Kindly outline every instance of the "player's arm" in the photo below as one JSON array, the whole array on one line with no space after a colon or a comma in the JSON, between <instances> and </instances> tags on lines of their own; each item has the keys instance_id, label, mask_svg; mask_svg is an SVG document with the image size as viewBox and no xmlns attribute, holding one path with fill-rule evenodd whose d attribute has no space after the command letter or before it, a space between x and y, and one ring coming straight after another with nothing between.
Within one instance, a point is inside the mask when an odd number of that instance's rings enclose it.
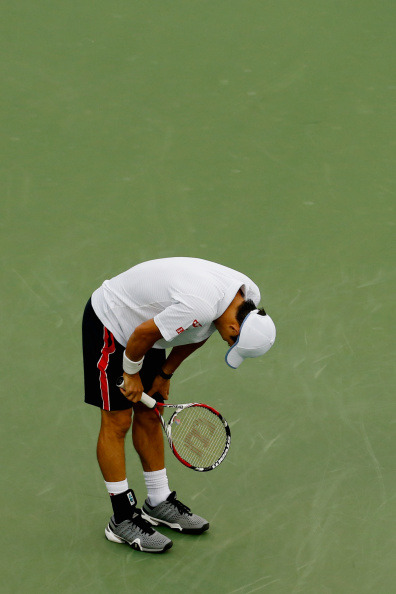
<instances>
[{"instance_id":1,"label":"player's arm","mask_svg":"<svg viewBox=\"0 0 396 594\"><path fill-rule=\"evenodd\" d=\"M185 359L204 344L207 339L200 342L177 346L172 349L167 359L163 365L162 370L165 375L172 375ZM158 374L153 382L153 386L148 394L151 395L158 393L162 395L164 399L168 399L170 384L170 379L165 379Z\"/></svg>"},{"instance_id":2,"label":"player's arm","mask_svg":"<svg viewBox=\"0 0 396 594\"><path fill-rule=\"evenodd\" d=\"M129 339L125 349L127 357L133 361L139 361L153 346L157 341L163 338L153 319L150 319L137 326Z\"/></svg>"},{"instance_id":3,"label":"player's arm","mask_svg":"<svg viewBox=\"0 0 396 594\"><path fill-rule=\"evenodd\" d=\"M145 355L162 336L153 319L144 322L137 327L131 335L126 346L125 353L126 357L132 362L140 362ZM143 386L140 377L139 372L135 373L128 373L124 371L124 387L121 391L131 402L139 402L143 391Z\"/></svg>"}]
</instances>

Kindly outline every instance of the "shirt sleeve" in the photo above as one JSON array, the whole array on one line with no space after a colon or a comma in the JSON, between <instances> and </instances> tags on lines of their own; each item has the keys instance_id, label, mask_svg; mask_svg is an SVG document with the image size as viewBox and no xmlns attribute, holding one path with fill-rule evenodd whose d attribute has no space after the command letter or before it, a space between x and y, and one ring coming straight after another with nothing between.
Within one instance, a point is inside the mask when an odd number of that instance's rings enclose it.
<instances>
[{"instance_id":1,"label":"shirt sleeve","mask_svg":"<svg viewBox=\"0 0 396 594\"><path fill-rule=\"evenodd\" d=\"M205 301L195 297L193 298L187 298L170 305L154 317L154 321L161 333L161 334L166 341L170 341L191 327L203 327L211 324L215 318L215 312L213 307Z\"/></svg>"}]
</instances>

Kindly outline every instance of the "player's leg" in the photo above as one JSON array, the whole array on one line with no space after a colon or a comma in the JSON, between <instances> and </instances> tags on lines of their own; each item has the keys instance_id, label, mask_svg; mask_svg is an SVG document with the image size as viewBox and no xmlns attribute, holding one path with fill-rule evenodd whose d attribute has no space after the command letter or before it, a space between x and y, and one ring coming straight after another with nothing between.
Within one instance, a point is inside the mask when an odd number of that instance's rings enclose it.
<instances>
[{"instance_id":1,"label":"player's leg","mask_svg":"<svg viewBox=\"0 0 396 594\"><path fill-rule=\"evenodd\" d=\"M101 423L97 447L97 457L111 501L114 514L105 530L106 538L114 542L128 544L134 549L150 552L163 552L172 546L171 540L155 531L150 524L142 518L141 510L137 508L134 492L129 488L126 476L124 447L125 437L131 425L132 410L131 405L116 386L116 380L122 372L122 360L123 348L95 315L89 301L84 312L83 325L83 339L85 402L101 408Z\"/></svg>"},{"instance_id":2,"label":"player's leg","mask_svg":"<svg viewBox=\"0 0 396 594\"><path fill-rule=\"evenodd\" d=\"M164 456L164 442L162 429L155 412L140 404L135 404L132 431L133 444L140 458L147 490L148 500L155 505L165 500L170 494ZM153 349L149 350L145 357L143 367L140 373L145 392L149 392L154 380L166 359L166 353L164 349ZM153 394L161 401L162 396Z\"/></svg>"},{"instance_id":3,"label":"player's leg","mask_svg":"<svg viewBox=\"0 0 396 594\"><path fill-rule=\"evenodd\" d=\"M209 523L203 518L192 513L190 509L179 501L176 497L176 493L170 491L164 457L164 442L162 428L155 413L141 404L136 404L134 408L134 415L132 429L133 443L142 463L144 477L147 489L147 498L142 509L143 517L155 525L162 524L179 531L198 535L209 528ZM145 391L149 391L156 376L165 359L165 352L159 349L152 349L146 354L141 376Z\"/></svg>"},{"instance_id":4,"label":"player's leg","mask_svg":"<svg viewBox=\"0 0 396 594\"><path fill-rule=\"evenodd\" d=\"M118 524L131 517L131 503L128 497L129 487L126 476L125 453L125 437L131 425L132 415L132 409L117 411L101 411L101 423L97 446L97 458L113 508L114 518L115 523Z\"/></svg>"},{"instance_id":5,"label":"player's leg","mask_svg":"<svg viewBox=\"0 0 396 594\"><path fill-rule=\"evenodd\" d=\"M97 446L97 459L105 481L108 482L116 482L125 480L126 476L125 459L125 437L131 425L132 417L132 409L117 411L101 411L101 423Z\"/></svg>"},{"instance_id":6,"label":"player's leg","mask_svg":"<svg viewBox=\"0 0 396 594\"><path fill-rule=\"evenodd\" d=\"M133 445L140 458L144 472L152 472L160 470L165 467L163 434L162 429L155 412L140 404L134 405L134 412L132 432Z\"/></svg>"}]
</instances>

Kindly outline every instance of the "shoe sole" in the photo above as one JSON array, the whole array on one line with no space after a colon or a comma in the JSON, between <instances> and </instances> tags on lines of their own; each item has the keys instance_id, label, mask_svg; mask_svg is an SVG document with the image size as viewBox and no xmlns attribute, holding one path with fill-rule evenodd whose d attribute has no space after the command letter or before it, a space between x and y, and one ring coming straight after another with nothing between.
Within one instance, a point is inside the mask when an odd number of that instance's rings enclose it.
<instances>
[{"instance_id":1,"label":"shoe sole","mask_svg":"<svg viewBox=\"0 0 396 594\"><path fill-rule=\"evenodd\" d=\"M172 523L153 517L149 515L142 508L142 515L143 519L155 526L162 525L166 526L181 533L188 534L193 534L198 535L204 532L209 529L209 523L204 524L202 527L196 528L183 528L177 523Z\"/></svg>"},{"instance_id":2,"label":"shoe sole","mask_svg":"<svg viewBox=\"0 0 396 594\"><path fill-rule=\"evenodd\" d=\"M109 525L105 528L105 535L108 540L115 543L121 544L125 544L129 545L132 549L143 552L154 553L159 554L164 552L168 550L173 546L173 542L169 541L164 547L160 549L150 548L144 547L141 543L139 538L137 538L131 543L120 537L115 534L111 529Z\"/></svg>"}]
</instances>

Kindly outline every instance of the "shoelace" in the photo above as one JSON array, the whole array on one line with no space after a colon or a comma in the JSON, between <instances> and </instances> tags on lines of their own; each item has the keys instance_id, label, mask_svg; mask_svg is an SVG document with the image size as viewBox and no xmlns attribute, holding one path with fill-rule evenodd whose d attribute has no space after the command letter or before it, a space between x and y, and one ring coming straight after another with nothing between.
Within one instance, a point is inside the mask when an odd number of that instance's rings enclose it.
<instances>
[{"instance_id":1,"label":"shoelace","mask_svg":"<svg viewBox=\"0 0 396 594\"><path fill-rule=\"evenodd\" d=\"M191 516L192 514L190 508L181 502L176 498L176 494L174 491L168 499L169 503L173 504L178 510L181 514L186 514Z\"/></svg>"},{"instance_id":2,"label":"shoelace","mask_svg":"<svg viewBox=\"0 0 396 594\"><path fill-rule=\"evenodd\" d=\"M138 527L140 531L149 535L154 533L154 529L152 528L151 524L142 518L140 509L136 509L134 515L133 513L132 519L133 523Z\"/></svg>"}]
</instances>

